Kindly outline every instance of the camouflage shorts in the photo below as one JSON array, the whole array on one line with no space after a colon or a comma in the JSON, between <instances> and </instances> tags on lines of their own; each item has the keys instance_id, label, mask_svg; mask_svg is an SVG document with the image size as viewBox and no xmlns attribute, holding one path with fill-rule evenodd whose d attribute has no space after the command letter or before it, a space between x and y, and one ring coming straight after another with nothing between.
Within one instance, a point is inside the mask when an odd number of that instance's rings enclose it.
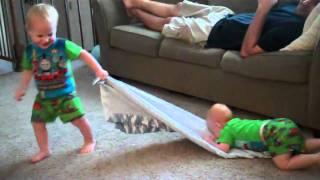
<instances>
[{"instance_id":1,"label":"camouflage shorts","mask_svg":"<svg viewBox=\"0 0 320 180\"><path fill-rule=\"evenodd\" d=\"M34 122L44 122L46 123L55 121L56 118L59 117L63 123L66 123L81 117L84 115L84 109L78 96L71 94L57 98L51 99L41 99L38 95L36 98L33 107L31 121Z\"/></svg>"},{"instance_id":2,"label":"camouflage shorts","mask_svg":"<svg viewBox=\"0 0 320 180\"><path fill-rule=\"evenodd\" d=\"M280 118L272 120L265 125L263 131L263 136L265 140L268 150L271 154L273 156L288 153L298 154L303 152L304 150L304 146L305 140L300 130L294 122L289 119L283 118Z\"/></svg>"}]
</instances>

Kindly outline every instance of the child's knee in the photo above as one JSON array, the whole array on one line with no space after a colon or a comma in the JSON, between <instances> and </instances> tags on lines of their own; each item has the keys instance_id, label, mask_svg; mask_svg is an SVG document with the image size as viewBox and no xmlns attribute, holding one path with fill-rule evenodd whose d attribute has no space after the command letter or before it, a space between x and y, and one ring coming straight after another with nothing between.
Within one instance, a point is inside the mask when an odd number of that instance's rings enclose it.
<instances>
[{"instance_id":1,"label":"child's knee","mask_svg":"<svg viewBox=\"0 0 320 180\"><path fill-rule=\"evenodd\" d=\"M275 164L277 167L278 168L281 170L288 171L286 170L290 170L289 167L288 163L275 163Z\"/></svg>"},{"instance_id":2,"label":"child's knee","mask_svg":"<svg viewBox=\"0 0 320 180\"><path fill-rule=\"evenodd\" d=\"M46 128L46 123L45 122L37 121L32 121L32 126L37 129L41 129Z\"/></svg>"},{"instance_id":3,"label":"child's knee","mask_svg":"<svg viewBox=\"0 0 320 180\"><path fill-rule=\"evenodd\" d=\"M290 170L289 166L289 162L291 157L291 154L288 153L288 154L277 155L272 158L272 160L277 167L282 170Z\"/></svg>"},{"instance_id":4,"label":"child's knee","mask_svg":"<svg viewBox=\"0 0 320 180\"><path fill-rule=\"evenodd\" d=\"M78 126L82 124L87 120L82 116L82 117L77 118L72 120L71 123L76 126Z\"/></svg>"}]
</instances>

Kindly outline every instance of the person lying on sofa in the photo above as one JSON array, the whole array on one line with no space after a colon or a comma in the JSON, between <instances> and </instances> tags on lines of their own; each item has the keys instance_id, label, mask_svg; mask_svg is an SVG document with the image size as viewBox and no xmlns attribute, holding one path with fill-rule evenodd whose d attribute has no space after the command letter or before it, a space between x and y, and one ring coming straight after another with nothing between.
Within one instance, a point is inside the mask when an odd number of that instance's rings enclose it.
<instances>
[{"instance_id":1,"label":"person lying on sofa","mask_svg":"<svg viewBox=\"0 0 320 180\"><path fill-rule=\"evenodd\" d=\"M258 0L258 6L255 13L246 13L234 14L232 10L221 6L211 6L190 2L185 0L177 4L167 4L150 0L122 0L125 6L129 15L136 17L147 27L155 31L161 32L164 36L178 39L182 39L192 43L196 43L204 41L206 42L205 48L219 48L231 50L240 50L241 57L246 57L268 51L276 51L284 47L301 35L303 28L305 19L316 5L320 2L320 0L299 0L277 6L278 0Z\"/></svg>"}]
</instances>

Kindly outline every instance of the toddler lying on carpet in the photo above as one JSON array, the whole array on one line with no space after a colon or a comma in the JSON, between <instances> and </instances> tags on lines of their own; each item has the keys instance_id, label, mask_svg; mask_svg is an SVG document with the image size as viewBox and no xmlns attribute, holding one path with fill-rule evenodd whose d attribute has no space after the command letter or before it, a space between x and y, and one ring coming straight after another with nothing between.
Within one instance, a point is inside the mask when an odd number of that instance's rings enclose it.
<instances>
[{"instance_id":1,"label":"toddler lying on carpet","mask_svg":"<svg viewBox=\"0 0 320 180\"><path fill-rule=\"evenodd\" d=\"M225 104L214 104L208 112L207 117L207 126L211 134L203 136L205 140L216 147L225 152L229 152L230 149L235 147L247 149L255 151L269 151L276 166L283 170L295 170L309 167L313 165L320 164L320 153L314 153L320 150L320 139L311 138L309 139L305 139L296 124L292 121L285 118L281 118L266 120L250 120L237 118L233 118L231 110Z\"/></svg>"}]
</instances>

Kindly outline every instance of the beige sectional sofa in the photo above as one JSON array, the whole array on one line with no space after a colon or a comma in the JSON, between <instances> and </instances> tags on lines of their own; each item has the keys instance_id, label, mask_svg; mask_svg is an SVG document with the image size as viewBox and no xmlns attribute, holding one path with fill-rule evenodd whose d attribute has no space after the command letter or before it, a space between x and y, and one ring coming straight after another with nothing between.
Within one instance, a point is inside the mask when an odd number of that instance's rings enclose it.
<instances>
[{"instance_id":1,"label":"beige sectional sofa","mask_svg":"<svg viewBox=\"0 0 320 180\"><path fill-rule=\"evenodd\" d=\"M131 23L130 18L127 16L121 0L93 0L93 13L101 49L101 63L110 73L117 76L131 79L190 95L214 101L228 104L228 105L273 117L289 117L303 126L320 130L320 120L317 113L320 109L320 45L312 52L301 51L291 52L276 52L266 53L242 59L237 51L228 51L221 49L206 49L177 40L165 38L159 33L147 29L140 24ZM212 3L229 7L236 12L253 12L256 7L256 1L250 0L214 0L210 1L202 0L201 3ZM179 0L161 0L170 3L175 3Z\"/></svg>"}]
</instances>

